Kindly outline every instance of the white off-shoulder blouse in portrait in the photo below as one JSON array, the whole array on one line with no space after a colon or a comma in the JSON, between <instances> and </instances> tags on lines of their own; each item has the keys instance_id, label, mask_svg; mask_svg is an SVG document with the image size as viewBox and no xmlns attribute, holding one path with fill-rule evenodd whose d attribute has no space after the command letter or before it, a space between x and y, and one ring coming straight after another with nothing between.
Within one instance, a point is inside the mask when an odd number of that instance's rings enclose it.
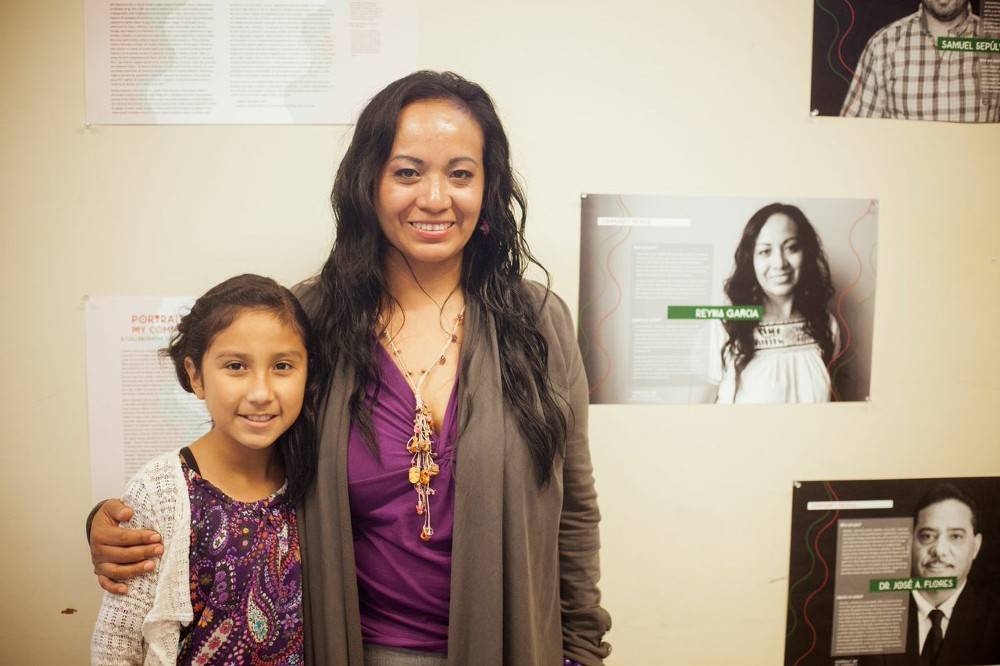
<instances>
[{"instance_id":1,"label":"white off-shoulder blouse in portrait","mask_svg":"<svg viewBox=\"0 0 1000 666\"><path fill-rule=\"evenodd\" d=\"M754 334L756 352L753 358L741 372L737 386L734 363L731 354L726 354L725 363L720 352L728 340L728 335L720 321L713 321L709 349L709 380L718 385L717 402L725 404L754 403L806 403L829 402L831 398L831 379L818 344L805 330L805 319L758 324ZM835 318L831 315L830 322L835 351L839 349L839 327Z\"/></svg>"}]
</instances>

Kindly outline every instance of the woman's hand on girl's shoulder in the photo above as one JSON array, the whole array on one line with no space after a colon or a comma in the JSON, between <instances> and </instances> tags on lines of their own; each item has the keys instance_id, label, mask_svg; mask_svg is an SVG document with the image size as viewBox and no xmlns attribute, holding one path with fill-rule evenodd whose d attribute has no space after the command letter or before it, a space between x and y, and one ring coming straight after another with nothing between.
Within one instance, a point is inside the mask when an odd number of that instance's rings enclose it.
<instances>
[{"instance_id":1,"label":"woman's hand on girl's shoulder","mask_svg":"<svg viewBox=\"0 0 1000 666\"><path fill-rule=\"evenodd\" d=\"M156 566L152 559L162 555L163 549L159 534L152 530L125 528L118 526L132 518L134 510L118 500L113 499L104 501L97 511L90 526L89 539L93 565L100 587L113 594L125 595L128 589L125 581L152 570Z\"/></svg>"}]
</instances>

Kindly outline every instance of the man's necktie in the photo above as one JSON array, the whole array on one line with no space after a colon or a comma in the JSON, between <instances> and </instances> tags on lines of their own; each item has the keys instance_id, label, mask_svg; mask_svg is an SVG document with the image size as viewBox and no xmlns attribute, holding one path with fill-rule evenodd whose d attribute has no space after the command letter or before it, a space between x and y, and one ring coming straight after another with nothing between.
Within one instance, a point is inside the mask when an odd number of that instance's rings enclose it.
<instances>
[{"instance_id":1,"label":"man's necktie","mask_svg":"<svg viewBox=\"0 0 1000 666\"><path fill-rule=\"evenodd\" d=\"M932 609L928 616L931 622L931 627L924 642L920 657L920 662L922 666L936 666L943 641L942 620L944 616L943 612L938 609Z\"/></svg>"}]
</instances>

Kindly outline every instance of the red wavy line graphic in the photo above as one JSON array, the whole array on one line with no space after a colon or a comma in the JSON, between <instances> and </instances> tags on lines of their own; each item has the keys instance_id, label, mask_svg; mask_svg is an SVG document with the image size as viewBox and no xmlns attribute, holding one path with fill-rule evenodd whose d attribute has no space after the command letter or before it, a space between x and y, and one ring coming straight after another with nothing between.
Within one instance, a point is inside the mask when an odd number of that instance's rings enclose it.
<instances>
[{"instance_id":1,"label":"red wavy line graphic","mask_svg":"<svg viewBox=\"0 0 1000 666\"><path fill-rule=\"evenodd\" d=\"M620 306L622 301L622 289L613 272L611 261L614 253L620 245L626 241L631 232L630 226L620 241L611 248L606 256L606 271L616 289L616 301L614 305L596 324L593 337L594 342L601 352L606 361L604 373L591 386L589 391L591 395L607 380L611 373L612 365L610 355L603 344L601 332L603 327Z\"/></svg>"},{"instance_id":2,"label":"red wavy line graphic","mask_svg":"<svg viewBox=\"0 0 1000 666\"><path fill-rule=\"evenodd\" d=\"M816 649L817 631L809 617L808 607L813 599L826 585L829 580L829 567L819 548L819 541L825 531L836 522L839 516L839 510L837 510L829 521L818 531L814 540L813 549L823 566L824 574L822 582L806 599L803 605L803 617L810 630L812 636L810 646L795 662L793 666L797 666ZM835 500L839 500L830 483L824 482L828 493Z\"/></svg>"},{"instance_id":3,"label":"red wavy line graphic","mask_svg":"<svg viewBox=\"0 0 1000 666\"><path fill-rule=\"evenodd\" d=\"M839 400L840 396L837 393L835 388L839 374L858 357L857 352L850 356L842 355L842 359L838 366L831 371L831 388L835 400ZM874 243L869 251L868 266L873 277L877 279L877 271L874 264L874 255L879 243ZM870 294L853 305L855 311L860 311L862 305L875 297L877 287L873 286Z\"/></svg>"},{"instance_id":4,"label":"red wavy line graphic","mask_svg":"<svg viewBox=\"0 0 1000 666\"><path fill-rule=\"evenodd\" d=\"M853 340L852 331L843 313L845 298L858 286L863 273L863 263L853 243L853 235L857 225L874 211L875 201L870 201L868 207L864 213L853 222L850 228L848 238L849 246L857 261L858 269L853 281L842 291L838 294L835 312L838 321L845 332L845 342L841 349L830 361L827 365L828 371L833 364L847 352Z\"/></svg>"},{"instance_id":5,"label":"red wavy line graphic","mask_svg":"<svg viewBox=\"0 0 1000 666\"><path fill-rule=\"evenodd\" d=\"M843 67L853 75L855 70L848 66L844 59L843 52L843 46L844 42L854 27L856 15L855 14L855 9L849 0L843 0L849 9L851 18L849 25L839 41L837 49L838 57Z\"/></svg>"},{"instance_id":6,"label":"red wavy line graphic","mask_svg":"<svg viewBox=\"0 0 1000 666\"><path fill-rule=\"evenodd\" d=\"M592 307L600 302L608 288L608 280L602 280L600 291L585 304L581 304L580 311L580 320L585 321L583 311ZM588 350L591 345L589 336L591 332L589 329L585 331L581 328L581 341L580 339L581 348L583 348L585 338ZM595 253L605 244L615 240L615 234L600 240L597 244L597 249ZM585 333L588 337L584 338Z\"/></svg>"}]
</instances>

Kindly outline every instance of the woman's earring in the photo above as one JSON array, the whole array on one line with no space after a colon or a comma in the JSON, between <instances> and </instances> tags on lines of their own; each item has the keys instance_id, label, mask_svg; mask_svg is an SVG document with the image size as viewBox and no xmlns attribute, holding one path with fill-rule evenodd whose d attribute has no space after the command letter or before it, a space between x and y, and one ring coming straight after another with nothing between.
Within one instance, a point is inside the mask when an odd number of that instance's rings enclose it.
<instances>
[{"instance_id":1,"label":"woman's earring","mask_svg":"<svg viewBox=\"0 0 1000 666\"><path fill-rule=\"evenodd\" d=\"M484 236L488 236L490 232L490 225L488 221L482 221L478 228Z\"/></svg>"}]
</instances>

